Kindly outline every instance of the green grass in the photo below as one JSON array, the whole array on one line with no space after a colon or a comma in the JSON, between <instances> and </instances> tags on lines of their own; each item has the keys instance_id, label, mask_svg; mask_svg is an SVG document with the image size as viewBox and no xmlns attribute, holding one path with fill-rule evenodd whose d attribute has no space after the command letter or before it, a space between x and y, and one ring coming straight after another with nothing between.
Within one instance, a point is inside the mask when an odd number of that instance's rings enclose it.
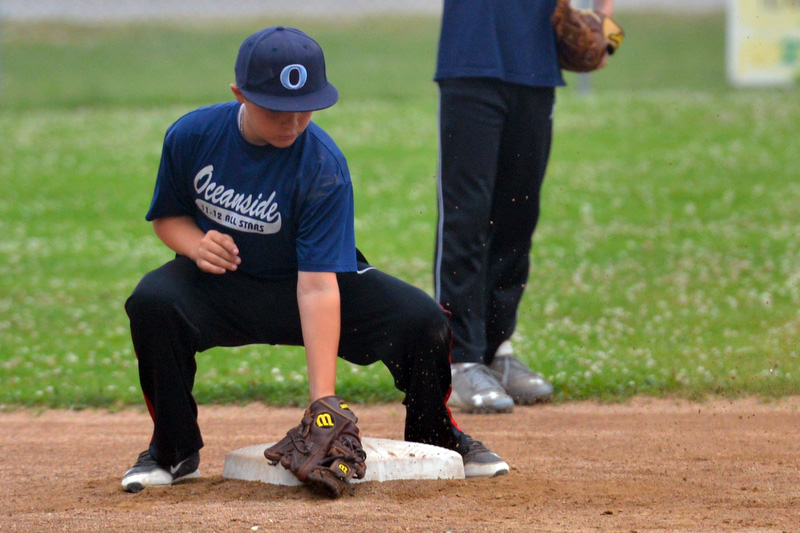
<instances>
[{"instance_id":1,"label":"green grass","mask_svg":"<svg viewBox=\"0 0 800 533\"><path fill-rule=\"evenodd\" d=\"M233 66L239 46L246 35L275 22L263 20L249 23L202 25L149 25L141 23L126 25L92 26L42 24L34 25L5 24L3 36L3 90L0 101L4 109L27 109L117 106L156 107L174 104L189 108L232 98L228 85L234 81ZM328 75L340 91L342 103L357 102L363 98L400 101L418 98L435 98L436 88L431 82L439 21L429 18L411 17L354 21L337 21L336 25L288 20L286 24L301 27L319 41L325 51Z\"/></svg>"},{"instance_id":2,"label":"green grass","mask_svg":"<svg viewBox=\"0 0 800 533\"><path fill-rule=\"evenodd\" d=\"M724 80L722 15L654 18L634 13L619 13L627 40L606 69L592 76L593 95L580 96L574 75L558 94L554 147L544 190L543 213L532 254L533 268L520 312L517 342L521 356L555 382L558 400L585 398L617 400L637 394L699 398L711 394L775 397L800 392L799 344L800 332L800 130L800 90L733 91ZM0 406L114 407L142 402L123 303L143 274L171 257L143 218L151 196L163 132L176 117L198 105L229 99L233 57L243 36L273 21L254 21L246 24L95 26L45 25L3 26L3 85L0 94L0 312ZM323 43L330 77L343 95L339 104L314 116L347 154L356 189L356 227L359 246L374 264L430 292L435 215L436 86L431 82L439 21L425 18L386 18L330 24L294 21ZM302 349L252 346L235 349L215 349L200 355L196 394L200 402L262 401L278 404L303 404L307 393ZM365 368L339 364L340 393L352 401L396 401L400 396L381 364Z\"/></svg>"}]
</instances>

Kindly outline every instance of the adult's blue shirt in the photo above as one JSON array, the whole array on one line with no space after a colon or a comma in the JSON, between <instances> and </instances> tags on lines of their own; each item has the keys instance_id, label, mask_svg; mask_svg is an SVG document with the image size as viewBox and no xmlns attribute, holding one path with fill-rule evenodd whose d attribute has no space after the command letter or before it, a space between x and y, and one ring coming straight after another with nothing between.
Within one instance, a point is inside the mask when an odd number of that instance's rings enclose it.
<instances>
[{"instance_id":1,"label":"adult's blue shirt","mask_svg":"<svg viewBox=\"0 0 800 533\"><path fill-rule=\"evenodd\" d=\"M442 21L435 77L436 81L451 78L491 78L513 83L539 87L552 87L564 85L556 54L555 39L550 20L557 0L444 0Z\"/></svg>"},{"instance_id":2,"label":"adult's blue shirt","mask_svg":"<svg viewBox=\"0 0 800 533\"><path fill-rule=\"evenodd\" d=\"M149 221L166 216L186 215L192 217L203 231L215 230L231 235L239 249L241 261L239 271L262 278L283 278L296 275L298 271L346 272L356 270L353 189L346 160L331 138L313 122L290 147L254 146L243 138L238 128L239 102L229 102L195 110L178 119L166 132L152 203L146 217Z\"/></svg>"}]
</instances>

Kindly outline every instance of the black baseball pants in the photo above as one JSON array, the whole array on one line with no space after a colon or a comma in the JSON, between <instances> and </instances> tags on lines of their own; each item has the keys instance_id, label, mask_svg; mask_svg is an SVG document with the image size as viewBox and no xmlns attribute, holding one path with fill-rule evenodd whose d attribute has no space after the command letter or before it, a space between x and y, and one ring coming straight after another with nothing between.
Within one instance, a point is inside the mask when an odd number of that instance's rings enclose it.
<instances>
[{"instance_id":1,"label":"black baseball pants","mask_svg":"<svg viewBox=\"0 0 800 533\"><path fill-rule=\"evenodd\" d=\"M160 465L173 465L201 448L203 443L197 420L198 409L192 393L197 367L196 354L212 347L257 344L303 345L296 293L296 278L278 281L256 278L235 271L219 275L204 273L189 259L180 256L144 276L124 306L130 319L133 344L138 360L140 383L154 423L150 452ZM359 261L359 273L337 274L341 297L341 331L339 356L353 364L368 365L380 360L389 368L398 389L404 392L406 409L405 439L459 451L463 437L445 403L450 390L449 356L451 339L447 313L423 291L388 275Z\"/></svg>"},{"instance_id":2,"label":"black baseball pants","mask_svg":"<svg viewBox=\"0 0 800 533\"><path fill-rule=\"evenodd\" d=\"M517 311L529 273L532 237L539 217L540 193L550 152L555 91L552 87L538 88L506 83L491 79L472 78L440 80L440 145L437 240L434 262L434 281L437 301L452 313L451 322L453 337L452 361L490 363L498 346L511 337L516 325Z\"/></svg>"}]
</instances>

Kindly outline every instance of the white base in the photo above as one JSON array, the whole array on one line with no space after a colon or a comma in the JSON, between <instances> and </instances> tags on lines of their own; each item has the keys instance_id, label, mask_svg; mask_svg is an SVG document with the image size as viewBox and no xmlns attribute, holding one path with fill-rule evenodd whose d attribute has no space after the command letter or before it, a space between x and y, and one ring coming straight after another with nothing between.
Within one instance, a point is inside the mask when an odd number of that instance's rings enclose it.
<instances>
[{"instance_id":1,"label":"white base","mask_svg":"<svg viewBox=\"0 0 800 533\"><path fill-rule=\"evenodd\" d=\"M367 455L366 462L366 476L360 480L354 478L353 482L372 481L384 481L406 479L465 479L462 457L457 452L431 445L377 438L362 438L362 445ZM222 477L291 486L301 485L300 481L290 472L280 465L271 466L262 453L274 443L251 446L229 452L226 458Z\"/></svg>"}]
</instances>

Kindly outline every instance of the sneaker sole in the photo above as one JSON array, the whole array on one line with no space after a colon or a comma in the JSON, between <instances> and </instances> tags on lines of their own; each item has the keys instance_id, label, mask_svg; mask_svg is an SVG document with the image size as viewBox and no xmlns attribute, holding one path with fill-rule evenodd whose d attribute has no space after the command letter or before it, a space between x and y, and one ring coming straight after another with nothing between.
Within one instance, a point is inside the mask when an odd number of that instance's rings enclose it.
<instances>
[{"instance_id":1,"label":"sneaker sole","mask_svg":"<svg viewBox=\"0 0 800 533\"><path fill-rule=\"evenodd\" d=\"M514 400L509 395L504 399L508 401L501 401L499 406L494 405L490 404L486 404L478 406L474 406L462 401L456 392L453 391L448 402L448 406L452 408L457 408L466 413L477 414L511 413L514 405Z\"/></svg>"},{"instance_id":2,"label":"sneaker sole","mask_svg":"<svg viewBox=\"0 0 800 533\"><path fill-rule=\"evenodd\" d=\"M124 492L138 493L148 487L154 488L167 487L184 480L200 477L201 475L200 471L196 469L196 471L172 480L170 483L150 483L138 481L134 481L122 484Z\"/></svg>"},{"instance_id":3,"label":"sneaker sole","mask_svg":"<svg viewBox=\"0 0 800 533\"><path fill-rule=\"evenodd\" d=\"M135 483L130 483L126 485L123 485L123 489L125 492L132 493L138 493L142 491L145 487L141 483L133 482Z\"/></svg>"},{"instance_id":4,"label":"sneaker sole","mask_svg":"<svg viewBox=\"0 0 800 533\"><path fill-rule=\"evenodd\" d=\"M514 401L515 405L533 405L541 403L546 403L551 401L552 395L543 395L538 397L530 398L524 398L512 397Z\"/></svg>"},{"instance_id":5,"label":"sneaker sole","mask_svg":"<svg viewBox=\"0 0 800 533\"><path fill-rule=\"evenodd\" d=\"M509 473L509 468L506 462L499 463L495 463L483 465L475 464L465 465L465 478L486 477L494 477L507 474Z\"/></svg>"},{"instance_id":6,"label":"sneaker sole","mask_svg":"<svg viewBox=\"0 0 800 533\"><path fill-rule=\"evenodd\" d=\"M173 480L173 484L184 480L196 478L201 477L201 474L199 470L197 470L193 472L183 476L176 478Z\"/></svg>"}]
</instances>

